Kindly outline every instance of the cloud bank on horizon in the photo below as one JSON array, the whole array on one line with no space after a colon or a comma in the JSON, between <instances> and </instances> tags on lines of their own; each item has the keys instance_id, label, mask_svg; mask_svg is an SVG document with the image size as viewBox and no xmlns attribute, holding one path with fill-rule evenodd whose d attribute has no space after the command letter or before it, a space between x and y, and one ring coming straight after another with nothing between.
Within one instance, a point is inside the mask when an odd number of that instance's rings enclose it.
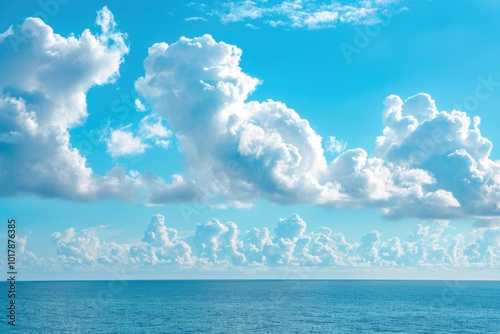
<instances>
[{"instance_id":1,"label":"cloud bank on horizon","mask_svg":"<svg viewBox=\"0 0 500 334\"><path fill-rule=\"evenodd\" d=\"M3 74L0 80L0 136L1 196L33 195L91 201L115 198L125 201L144 201L150 204L166 204L176 202L203 201L215 205L248 206L261 197L275 203L306 203L335 208L373 208L392 218L438 218L471 217L488 219L500 215L500 162L489 159L493 144L481 135L479 118L458 110L439 111L432 97L422 92L405 100L394 94L386 98L382 120L385 128L376 141L376 150L370 154L362 148L348 149L332 135L326 142L298 112L277 101L249 101L248 97L261 82L240 68L241 49L234 45L216 41L209 35L192 38L182 37L172 44L158 43L151 46L144 62L145 75L137 79L135 86L141 98L136 101L137 110L145 115L139 125L110 129L106 139L109 157L122 159L147 153L152 146L168 148L174 135L186 162L185 173L173 175L170 182L149 173L140 173L117 166L104 175L97 175L78 150L71 145L69 130L84 123L87 116L86 94L92 87L112 83L118 78L120 66L129 50L125 34L118 31L112 13L106 7L98 12L97 23L102 33L94 35L87 29L78 37L61 37L40 19L30 18L0 34L0 50L5 59L0 65ZM329 162L325 156L325 149L339 154Z\"/></svg>"},{"instance_id":2,"label":"cloud bank on horizon","mask_svg":"<svg viewBox=\"0 0 500 334\"><path fill-rule=\"evenodd\" d=\"M39 268L91 270L120 268L129 272L149 268L189 268L207 270L218 270L222 268L244 268L256 270L274 267L332 269L351 268L438 268L442 269L473 268L497 268L500 264L500 229L480 227L469 233L461 233L444 221L424 225L420 224L406 238L384 237L380 232L373 230L361 235L359 239L350 243L342 233L336 233L327 227L320 227L313 231L307 231L307 224L299 215L293 214L289 218L280 220L274 230L267 228L255 228L242 232L237 224L231 221L223 223L216 219L198 225L193 234L180 236L176 229L168 227L164 216L157 214L152 217L141 241L121 244L102 240L99 232L107 227L101 226L78 231L73 228L52 234L52 240L57 250L57 258L41 258L26 248L27 236L18 239L21 246L21 266L28 269Z\"/></svg>"}]
</instances>

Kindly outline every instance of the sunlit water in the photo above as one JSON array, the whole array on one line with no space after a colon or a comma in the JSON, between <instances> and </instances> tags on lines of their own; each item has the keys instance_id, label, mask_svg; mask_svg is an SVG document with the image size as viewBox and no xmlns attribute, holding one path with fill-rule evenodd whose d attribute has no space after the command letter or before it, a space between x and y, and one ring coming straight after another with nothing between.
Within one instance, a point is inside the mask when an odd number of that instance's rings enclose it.
<instances>
[{"instance_id":1,"label":"sunlit water","mask_svg":"<svg viewBox=\"0 0 500 334\"><path fill-rule=\"evenodd\" d=\"M500 282L409 281L302 281L263 280L259 281L118 281L50 282L18 282L16 332L23 333L500 333ZM2 307L4 311L1 332L12 331L6 320L7 295L2 292ZM7 287L4 281L0 286L1 291L6 291Z\"/></svg>"}]
</instances>

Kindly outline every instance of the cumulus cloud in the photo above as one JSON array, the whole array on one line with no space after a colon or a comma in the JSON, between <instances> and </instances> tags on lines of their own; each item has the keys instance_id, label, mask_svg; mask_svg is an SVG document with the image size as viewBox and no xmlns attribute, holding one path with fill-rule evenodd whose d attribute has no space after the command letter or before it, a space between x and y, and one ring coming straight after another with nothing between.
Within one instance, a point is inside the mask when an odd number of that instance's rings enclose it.
<instances>
[{"instance_id":1,"label":"cumulus cloud","mask_svg":"<svg viewBox=\"0 0 500 334\"><path fill-rule=\"evenodd\" d=\"M16 243L16 258L19 260L16 267L26 269L43 268L46 264L46 260L42 257L37 256L33 251L29 249L28 244L28 240L29 234L22 237L18 235L15 239Z\"/></svg>"},{"instance_id":2,"label":"cumulus cloud","mask_svg":"<svg viewBox=\"0 0 500 334\"><path fill-rule=\"evenodd\" d=\"M374 229L361 235L358 240L348 241L342 233L336 233L324 226L313 231L307 231L307 224L299 215L293 214L289 218L280 220L273 232L268 228L241 231L237 224L233 222L223 223L216 219L198 225L193 234L180 237L175 229L168 227L163 216L158 214L152 217L142 240L133 244L120 244L102 241L97 234L103 227L92 228L78 232L71 228L62 233L53 233L53 240L58 252L58 263L63 266L81 265L93 268L104 265L118 265L127 268L135 268L143 266L187 266L192 268L265 267L285 266L300 267L310 267L319 266L327 268L350 267L382 267L467 268L472 267L497 268L500 264L500 229L478 228L467 234L460 233L445 221L432 222L426 225L420 224L406 238L386 237Z\"/></svg>"},{"instance_id":3,"label":"cumulus cloud","mask_svg":"<svg viewBox=\"0 0 500 334\"><path fill-rule=\"evenodd\" d=\"M51 268L51 263L46 259L42 257L37 256L30 248L27 241L31 238L31 232L27 235L22 236L18 234L15 236L15 240L16 246L15 250L16 254L16 259L14 265L16 270L22 269L23 270L35 270ZM0 266L7 269L9 266L8 258L9 257L5 256L0 259ZM5 237L0 239L0 243L3 248L7 250L7 240L9 240Z\"/></svg>"},{"instance_id":4,"label":"cumulus cloud","mask_svg":"<svg viewBox=\"0 0 500 334\"><path fill-rule=\"evenodd\" d=\"M410 166L427 171L435 179L428 189L434 192L428 195L429 202L439 206L447 205L451 209L448 215L483 216L498 216L500 212L500 162L489 158L493 144L480 133L480 117L471 118L464 112L455 110L439 112L434 101L428 94L422 93L411 97L403 102L399 96L391 95L385 101L384 122L385 128L382 136L378 137L376 151L377 156L400 166ZM395 212L397 216L403 212Z\"/></svg>"},{"instance_id":5,"label":"cumulus cloud","mask_svg":"<svg viewBox=\"0 0 500 334\"><path fill-rule=\"evenodd\" d=\"M125 155L129 155L140 154L144 152L147 146L142 142L140 138L134 137L133 133L124 129L111 131L111 135L107 143L107 149L111 156L115 157Z\"/></svg>"},{"instance_id":6,"label":"cumulus cloud","mask_svg":"<svg viewBox=\"0 0 500 334\"><path fill-rule=\"evenodd\" d=\"M322 147L322 138L312 129L307 120L301 118L296 112L280 102L269 100L265 102L245 101L260 81L244 73L239 66L241 50L234 46L214 41L210 35L192 39L182 38L171 46L164 43L152 45L145 63L146 75L136 82L137 90L160 116L165 117L178 139L188 167L188 172L201 187L215 180L219 180L214 185L222 199L249 201L261 195L277 202L299 202L322 201L327 202L348 199L348 195L341 193L342 184L327 179L329 171ZM237 175L221 178L218 174L233 160L237 161L239 167Z\"/></svg>"},{"instance_id":7,"label":"cumulus cloud","mask_svg":"<svg viewBox=\"0 0 500 334\"><path fill-rule=\"evenodd\" d=\"M298 113L281 102L269 99L263 102L248 100L261 81L240 69L241 50L236 46L216 41L209 35L193 38L182 37L175 44L157 43L150 47L144 63L145 73L134 85L141 97L134 102L138 111L146 112L140 122L108 130L107 151L113 157L141 154L153 146L168 148L174 134L187 167L182 175L173 175L170 182L147 173L142 175L116 167L104 175L96 175L78 150L71 145L69 130L84 123L86 116L86 93L93 86L113 82L119 74L119 67L128 51L124 34L118 32L111 12L105 7L98 14L97 23L102 33L93 35L88 29L79 36L61 37L39 19L29 17L21 26L13 26L0 35L0 47L7 58L1 63L0 134L1 196L25 194L86 200L98 200L109 196L129 201L144 193L149 204L195 201L221 206L249 207L257 198L265 198L274 203L307 203L334 208L374 207L390 218L412 217L429 218L472 217L490 219L500 215L500 162L490 159L492 143L481 135L479 117L472 118L462 111L439 111L429 94L421 93L404 100L394 94L386 98L383 116L384 133L377 138L375 152L371 155L362 148L346 149L346 145L332 135L326 142ZM325 156L324 148L337 156L329 162ZM310 6L298 3L286 3L292 7ZM284 238L281 248L291 246Z\"/></svg>"},{"instance_id":8,"label":"cumulus cloud","mask_svg":"<svg viewBox=\"0 0 500 334\"><path fill-rule=\"evenodd\" d=\"M172 44L160 43L152 46L144 63L146 75L136 80L136 89L152 108L153 114L165 118L177 138L186 161L187 173L192 176L193 194L201 194L201 200L249 202L259 197L265 197L275 203L314 203L332 208L347 207L369 207L379 209L388 217L440 218L488 214L498 215L498 199L497 162L483 159L489 155L491 143L480 135L478 118L472 125L468 116L462 112L438 112L434 101L426 94L418 94L404 102L394 94L385 100L383 136L378 137L375 155L371 156L362 148L345 150L345 144L331 136L326 145L328 151L340 153L333 161L327 161L323 148L323 140L312 128L307 120L281 102L270 100L264 102L248 101L249 94L255 90L260 81L243 72L239 65L242 52L237 46L215 41L209 34L191 39L184 37ZM223 172L228 164L234 161L238 163L238 173L231 175ZM454 168L463 175L454 177L445 170ZM203 196L207 185L211 186L210 196ZM461 182L453 182L458 178L464 178L463 187L457 187ZM449 162L443 163L444 152ZM432 150L420 152L419 148ZM437 138L431 143L428 138ZM454 144L454 151L448 150Z\"/></svg>"},{"instance_id":9,"label":"cumulus cloud","mask_svg":"<svg viewBox=\"0 0 500 334\"><path fill-rule=\"evenodd\" d=\"M323 153L321 137L315 133L306 120L282 103L269 100L262 103L245 101L260 81L244 73L239 66L241 50L232 45L214 41L211 36L207 35L195 39L182 38L171 46L164 43L152 45L145 63L146 75L136 82L136 88L156 113L165 118L179 141L181 150L186 159L188 172L201 187L212 182L224 199L244 201L260 196L266 196L277 201L301 201L309 195L322 190L317 179L327 166ZM224 178L219 175L231 161L238 161L238 176ZM335 197L338 186L333 184L323 191Z\"/></svg>"},{"instance_id":10,"label":"cumulus cloud","mask_svg":"<svg viewBox=\"0 0 500 334\"><path fill-rule=\"evenodd\" d=\"M304 234L306 227L306 223L301 219L299 215L294 214L287 219L284 219L279 222L277 227L275 231L276 239L280 239L280 238L292 240L296 240L300 238Z\"/></svg>"},{"instance_id":11,"label":"cumulus cloud","mask_svg":"<svg viewBox=\"0 0 500 334\"><path fill-rule=\"evenodd\" d=\"M53 242L57 249L58 261L64 265L88 266L103 265L122 263L128 260L128 256L130 245L121 245L111 242L107 242L99 240L98 231L105 226L94 227L77 232L74 228L69 228L62 233L57 232L52 235Z\"/></svg>"},{"instance_id":12,"label":"cumulus cloud","mask_svg":"<svg viewBox=\"0 0 500 334\"><path fill-rule=\"evenodd\" d=\"M172 228L168 228L165 224L165 218L161 215L157 214L152 217L148 226L141 244L135 245L130 248L131 263L140 264L149 263L153 264L162 263L171 263L188 265L193 263L191 247L177 236L177 231Z\"/></svg>"},{"instance_id":13,"label":"cumulus cloud","mask_svg":"<svg viewBox=\"0 0 500 334\"><path fill-rule=\"evenodd\" d=\"M119 67L128 51L124 34L118 31L112 13L105 7L98 12L96 23L102 32L94 35L87 29L78 37L72 35L66 38L54 33L51 27L38 18L28 18L20 25L11 27L0 37L0 53L4 56L0 65L0 136L1 195L35 194L43 196L90 200L111 196L126 199L134 195L133 180L125 176L121 169L114 169L104 176L95 175L80 152L71 145L69 130L82 124L88 115L86 108L86 93L91 87L113 82L119 76Z\"/></svg>"},{"instance_id":14,"label":"cumulus cloud","mask_svg":"<svg viewBox=\"0 0 500 334\"><path fill-rule=\"evenodd\" d=\"M379 22L384 16L386 17L399 10L398 5L403 1L399 0L379 1L366 1L342 2L318 3L314 1L281 1L274 3L259 0L255 1L250 0L237 2L225 2L213 10L214 14L220 17L222 23L226 24L232 22L245 21L261 19L266 23L273 27L280 26L288 26L296 28L317 29L331 28L343 24L373 24Z\"/></svg>"},{"instance_id":15,"label":"cumulus cloud","mask_svg":"<svg viewBox=\"0 0 500 334\"><path fill-rule=\"evenodd\" d=\"M128 265L132 267L165 263L191 264L191 248L183 241L178 238L176 230L166 227L164 223L164 217L160 215L153 215L142 240L134 244L120 244L100 240L98 233L105 227L101 226L80 231L70 228L61 233L57 232L52 235L53 242L57 249L58 261L59 265L65 267L80 266L84 268L113 265L117 266Z\"/></svg>"}]
</instances>

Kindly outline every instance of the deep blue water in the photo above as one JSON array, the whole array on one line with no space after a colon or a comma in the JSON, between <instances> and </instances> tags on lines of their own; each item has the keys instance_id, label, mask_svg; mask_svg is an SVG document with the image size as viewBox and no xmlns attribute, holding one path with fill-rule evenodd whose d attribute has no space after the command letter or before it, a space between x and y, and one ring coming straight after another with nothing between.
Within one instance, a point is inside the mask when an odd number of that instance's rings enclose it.
<instances>
[{"instance_id":1,"label":"deep blue water","mask_svg":"<svg viewBox=\"0 0 500 334\"><path fill-rule=\"evenodd\" d=\"M252 281L110 281L46 282L18 282L16 333L23 333L455 333L500 333L500 282L412 281L341 281L337 280L305 281L292 281L274 280ZM6 323L6 293L2 292L2 313L1 333L12 330ZM7 287L4 281L0 286L1 291L6 291Z\"/></svg>"}]
</instances>

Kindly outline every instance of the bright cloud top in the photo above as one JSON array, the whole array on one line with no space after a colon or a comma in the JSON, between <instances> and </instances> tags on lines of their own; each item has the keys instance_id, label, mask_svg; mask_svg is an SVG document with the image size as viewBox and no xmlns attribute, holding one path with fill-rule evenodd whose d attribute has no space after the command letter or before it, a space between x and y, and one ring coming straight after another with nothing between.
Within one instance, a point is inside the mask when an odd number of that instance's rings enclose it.
<instances>
[{"instance_id":1,"label":"bright cloud top","mask_svg":"<svg viewBox=\"0 0 500 334\"><path fill-rule=\"evenodd\" d=\"M268 25L274 27L281 26L297 28L316 29L330 28L342 24L371 24L378 23L383 17L387 17L400 10L397 6L402 0L389 0L385 1L375 0L352 1L348 3L335 1L323 2L294 0L296 1L279 1L271 2L259 0L253 1L248 0L237 2L224 2L217 5L213 12L220 17L222 23L226 23L261 19Z\"/></svg>"}]
</instances>

